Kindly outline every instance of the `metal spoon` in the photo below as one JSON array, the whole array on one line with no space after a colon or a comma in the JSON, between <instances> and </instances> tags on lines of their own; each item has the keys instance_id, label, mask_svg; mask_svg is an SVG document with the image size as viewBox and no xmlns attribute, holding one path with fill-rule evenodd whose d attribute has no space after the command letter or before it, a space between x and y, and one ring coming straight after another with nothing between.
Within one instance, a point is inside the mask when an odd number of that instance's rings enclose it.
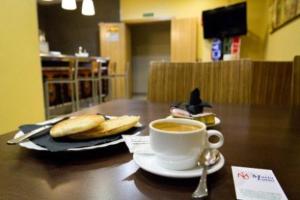
<instances>
[{"instance_id":1,"label":"metal spoon","mask_svg":"<svg viewBox=\"0 0 300 200\"><path fill-rule=\"evenodd\" d=\"M200 198L204 197L208 195L207 184L207 170L209 166L213 165L218 162L220 158L220 154L218 150L216 149L205 149L200 156L198 163L199 166L203 166L202 176L196 189L193 193L192 196L192 198Z\"/></svg>"}]
</instances>

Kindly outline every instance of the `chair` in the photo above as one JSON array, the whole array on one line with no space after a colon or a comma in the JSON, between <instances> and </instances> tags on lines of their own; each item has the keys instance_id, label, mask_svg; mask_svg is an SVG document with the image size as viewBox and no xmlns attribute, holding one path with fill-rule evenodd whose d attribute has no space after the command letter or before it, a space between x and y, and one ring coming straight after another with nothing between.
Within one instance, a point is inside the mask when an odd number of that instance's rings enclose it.
<instances>
[{"instance_id":1,"label":"chair","mask_svg":"<svg viewBox=\"0 0 300 200\"><path fill-rule=\"evenodd\" d=\"M100 78L107 83L108 87L107 95L106 96L106 100L110 100L115 99L122 97L129 97L129 85L128 70L129 68L127 63L127 65L125 69L125 73L118 73L117 70L117 63L115 62L110 62L108 68L108 73Z\"/></svg>"},{"instance_id":2,"label":"chair","mask_svg":"<svg viewBox=\"0 0 300 200\"><path fill-rule=\"evenodd\" d=\"M75 59L71 56L57 56L59 57L41 56L42 62L52 63L56 66L45 66L44 63L42 68L43 74L43 82L44 80L43 87L44 91L45 111L46 119L53 117L50 112L50 105L56 106L62 104L68 103L70 97L72 112L76 110L75 103L74 77L74 65ZM57 66L59 62L67 63L67 66ZM66 93L64 88L66 88ZM67 85L67 87L63 86Z\"/></svg>"}]
</instances>

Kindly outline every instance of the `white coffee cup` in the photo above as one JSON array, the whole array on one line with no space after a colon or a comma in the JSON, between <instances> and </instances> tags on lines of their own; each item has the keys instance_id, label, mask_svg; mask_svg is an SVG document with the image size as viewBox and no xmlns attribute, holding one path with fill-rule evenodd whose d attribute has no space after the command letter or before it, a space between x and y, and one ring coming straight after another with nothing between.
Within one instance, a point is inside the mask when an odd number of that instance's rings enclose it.
<instances>
[{"instance_id":1,"label":"white coffee cup","mask_svg":"<svg viewBox=\"0 0 300 200\"><path fill-rule=\"evenodd\" d=\"M170 119L160 119L153 121L149 124L150 132L150 143L151 147L155 153L157 164L164 168L174 170L184 170L194 168L196 165L199 157L202 152L205 148L218 148L223 145L224 139L222 133L216 130L206 130L206 125L203 123L198 121L187 119L175 118ZM181 124L192 125L199 127L200 128L192 131L168 131L159 129L152 126L161 122L168 122ZM219 141L215 143L211 143L208 139L212 136L217 136L219 139Z\"/></svg>"}]
</instances>

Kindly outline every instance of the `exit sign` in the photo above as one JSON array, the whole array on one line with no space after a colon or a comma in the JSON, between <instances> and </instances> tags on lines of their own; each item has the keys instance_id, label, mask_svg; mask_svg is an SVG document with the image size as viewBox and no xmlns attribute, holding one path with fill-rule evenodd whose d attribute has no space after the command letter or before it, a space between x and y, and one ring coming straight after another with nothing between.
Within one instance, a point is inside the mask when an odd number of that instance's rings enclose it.
<instances>
[{"instance_id":1,"label":"exit sign","mask_svg":"<svg viewBox=\"0 0 300 200\"><path fill-rule=\"evenodd\" d=\"M154 13L152 12L148 12L150 13L143 13L143 17L153 17L154 15Z\"/></svg>"}]
</instances>

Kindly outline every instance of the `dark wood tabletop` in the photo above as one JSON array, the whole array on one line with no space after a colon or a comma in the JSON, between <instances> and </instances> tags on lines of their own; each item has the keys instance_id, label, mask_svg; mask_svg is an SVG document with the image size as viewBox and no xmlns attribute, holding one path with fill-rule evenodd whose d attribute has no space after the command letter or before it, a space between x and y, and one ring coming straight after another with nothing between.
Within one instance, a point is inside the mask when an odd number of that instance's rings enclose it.
<instances>
[{"instance_id":1,"label":"dark wood tabletop","mask_svg":"<svg viewBox=\"0 0 300 200\"><path fill-rule=\"evenodd\" d=\"M84 200L99 199L190 199L192 193L198 183L198 178L186 179L178 179L166 178L151 174L140 169L134 162L124 143L106 148L80 152L55 153L34 151L17 146L6 145L6 141L12 137L15 132L0 136L0 199L11 200L19 199L28 200L80 199ZM289 199L299 199L300 193L300 110L289 108L272 108L235 105L214 105L214 112L221 118L221 125L217 128L223 133L225 140L224 146L220 149L225 158L225 166L217 172L208 176L209 199L236 199L231 170L231 166L238 166L271 169L274 173ZM151 121L155 119L166 117L169 111L169 104L151 103L141 100L116 100L81 111L85 113L105 113L109 115L119 115L128 114L141 116L141 122L146 125ZM143 133L148 135L148 128Z\"/></svg>"}]
</instances>

